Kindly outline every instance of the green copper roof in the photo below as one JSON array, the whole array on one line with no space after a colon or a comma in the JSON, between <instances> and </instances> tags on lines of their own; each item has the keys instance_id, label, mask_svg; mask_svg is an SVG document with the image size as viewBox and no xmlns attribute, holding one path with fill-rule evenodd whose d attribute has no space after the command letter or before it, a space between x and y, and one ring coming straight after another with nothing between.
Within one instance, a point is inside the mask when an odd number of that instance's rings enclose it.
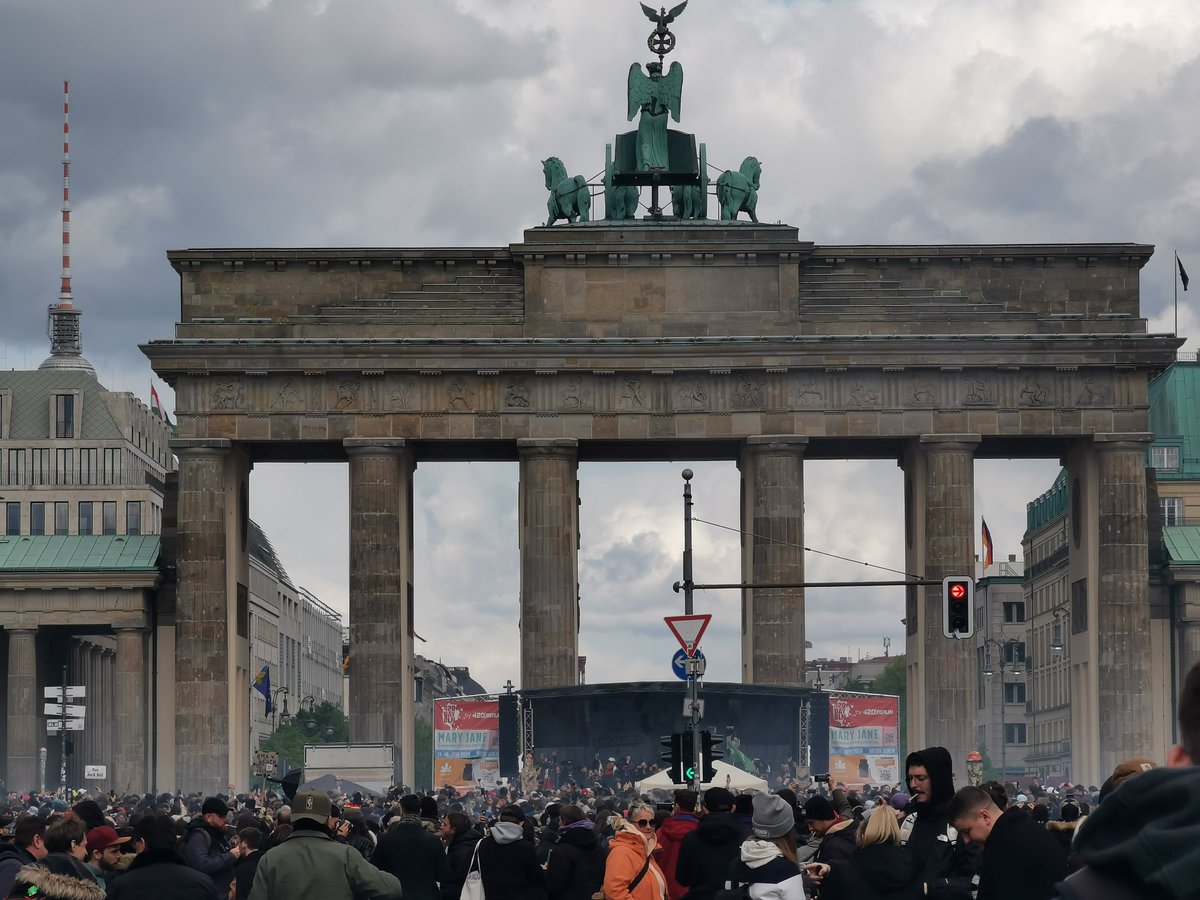
<instances>
[{"instance_id":1,"label":"green copper roof","mask_svg":"<svg viewBox=\"0 0 1200 900\"><path fill-rule=\"evenodd\" d=\"M1066 469L1061 469L1050 489L1034 500L1027 503L1027 536L1061 517L1066 515L1068 494Z\"/></svg>"},{"instance_id":2,"label":"green copper roof","mask_svg":"<svg viewBox=\"0 0 1200 900\"><path fill-rule=\"evenodd\" d=\"M160 546L159 535L49 536L0 536L0 572L79 572L94 571L117 572L155 572Z\"/></svg>"},{"instance_id":3,"label":"green copper roof","mask_svg":"<svg viewBox=\"0 0 1200 900\"><path fill-rule=\"evenodd\" d=\"M1163 526L1163 540L1172 565L1200 565L1200 526L1192 525Z\"/></svg>"},{"instance_id":4,"label":"green copper roof","mask_svg":"<svg viewBox=\"0 0 1200 900\"><path fill-rule=\"evenodd\" d=\"M1179 469L1156 469L1157 481L1190 480L1200 480L1200 362L1176 362L1151 382L1148 389L1149 407L1149 427L1155 434L1154 446L1177 446L1179 453Z\"/></svg>"},{"instance_id":5,"label":"green copper roof","mask_svg":"<svg viewBox=\"0 0 1200 900\"><path fill-rule=\"evenodd\" d=\"M9 432L10 440L46 440L51 437L52 421L50 400L51 394L57 391L80 391L82 403L81 436L86 439L101 440L120 439L124 436L103 397L104 389L94 377L81 370L6 371L0 372L0 388L10 389L12 393Z\"/></svg>"}]
</instances>

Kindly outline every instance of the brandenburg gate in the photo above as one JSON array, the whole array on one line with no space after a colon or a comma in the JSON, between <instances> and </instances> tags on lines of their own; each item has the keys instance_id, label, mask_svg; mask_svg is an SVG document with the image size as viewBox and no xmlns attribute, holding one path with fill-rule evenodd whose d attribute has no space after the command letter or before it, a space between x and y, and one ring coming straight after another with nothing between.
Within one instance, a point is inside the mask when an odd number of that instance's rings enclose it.
<instances>
[{"instance_id":1,"label":"brandenburg gate","mask_svg":"<svg viewBox=\"0 0 1200 900\"><path fill-rule=\"evenodd\" d=\"M591 187L554 156L543 161L549 218L508 246L479 248L193 249L168 254L181 279L181 311L174 338L143 345L156 372L176 390L179 470L174 782L184 790L217 791L244 779L249 672L246 635L248 476L255 461L348 461L350 485L351 740L394 743L401 749L398 778L413 784L413 472L423 460L519 460L521 685L532 689L576 684L578 642L578 467L581 460L736 460L742 482L742 596L742 676L745 683L802 685L806 646L803 590L760 586L803 583L804 467L806 459L893 458L903 470L906 570L925 582L974 571L974 461L979 458L1059 457L1070 478L1072 628L1087 635L1071 651L1072 695L1095 713L1072 743L1085 781L1160 743L1162 727L1149 705L1154 619L1148 582L1145 454L1149 379L1172 363L1178 338L1149 334L1139 306L1139 273L1154 249L1140 244L872 246L817 246L789 226L759 224L755 213L763 168L752 155L710 184L704 143L667 125L681 116L683 68L664 65L684 3L667 12L642 7L656 25L647 43L659 61L628 69L628 118L639 123L606 148L603 219L594 221ZM974 748L975 644L943 638L938 587L907 587L908 745L944 745L959 762Z\"/></svg>"},{"instance_id":2,"label":"brandenburg gate","mask_svg":"<svg viewBox=\"0 0 1200 900\"><path fill-rule=\"evenodd\" d=\"M803 472L808 458L891 458L903 469L906 570L930 580L974 570L973 462L976 458L1061 457L1071 477L1075 621L1090 622L1091 650L1071 657L1076 674L1101 696L1093 752L1099 768L1145 753L1153 731L1146 702L1151 658L1146 507L1147 380L1171 362L1178 339L1149 334L1139 308L1139 272L1153 248L1135 244L940 246L817 246L784 225L669 219L589 222L529 229L519 243L485 249L181 250L168 255L181 279L181 313L174 338L144 345L156 371L176 389L179 436L179 547L176 625L176 783L185 790L218 790L240 771L238 738L250 675L243 633L249 470L258 461L347 460L350 483L351 738L395 742L411 778L413 621L412 478L422 460L519 460L521 684L527 688L575 684L578 639L578 466L581 460L735 459L742 476L743 544L744 582L803 582ZM906 603L910 746L943 744L960 760L974 747L975 662L972 642L943 639L937 588L911 587ZM805 638L803 590L754 588L742 594L742 673L747 684L802 684Z\"/></svg>"}]
</instances>

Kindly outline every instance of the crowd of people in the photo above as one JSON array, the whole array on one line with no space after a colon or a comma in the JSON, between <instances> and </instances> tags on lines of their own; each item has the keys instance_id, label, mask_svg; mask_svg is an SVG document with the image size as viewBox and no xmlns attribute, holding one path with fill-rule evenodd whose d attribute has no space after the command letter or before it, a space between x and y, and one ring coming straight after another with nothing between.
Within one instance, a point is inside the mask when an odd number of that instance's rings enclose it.
<instances>
[{"instance_id":1,"label":"crowd of people","mask_svg":"<svg viewBox=\"0 0 1200 900\"><path fill-rule=\"evenodd\" d=\"M908 754L905 785L856 793L835 789L798 795L790 789L737 794L723 787L630 798L616 785L523 795L516 788L460 796L454 791L373 798L302 790L290 797L104 796L68 802L51 796L21 795L5 824L8 843L0 844L0 898L63 900L546 900L913 900L926 896L950 900L1183 900L1200 897L1200 664L1191 671L1180 693L1179 742L1164 761L1134 759L1121 764L1099 789L1065 786L1059 790L992 783L955 789L952 756L939 746Z\"/></svg>"}]
</instances>

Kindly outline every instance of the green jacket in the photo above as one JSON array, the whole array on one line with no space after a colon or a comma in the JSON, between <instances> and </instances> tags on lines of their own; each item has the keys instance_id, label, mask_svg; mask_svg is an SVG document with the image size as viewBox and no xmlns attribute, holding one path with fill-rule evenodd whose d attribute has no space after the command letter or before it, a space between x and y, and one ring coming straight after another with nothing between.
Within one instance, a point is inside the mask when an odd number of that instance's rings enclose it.
<instances>
[{"instance_id":1,"label":"green jacket","mask_svg":"<svg viewBox=\"0 0 1200 900\"><path fill-rule=\"evenodd\" d=\"M297 829L287 840L266 852L259 862L249 900L381 900L401 897L403 888L395 876L378 869L368 862L356 848L335 841L323 833Z\"/></svg>"}]
</instances>

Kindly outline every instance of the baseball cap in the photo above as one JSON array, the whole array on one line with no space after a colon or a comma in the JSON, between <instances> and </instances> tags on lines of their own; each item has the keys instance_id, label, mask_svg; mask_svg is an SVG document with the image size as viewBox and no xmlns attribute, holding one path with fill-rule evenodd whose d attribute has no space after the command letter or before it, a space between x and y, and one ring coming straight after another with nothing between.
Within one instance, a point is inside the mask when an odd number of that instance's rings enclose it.
<instances>
[{"instance_id":1,"label":"baseball cap","mask_svg":"<svg viewBox=\"0 0 1200 900\"><path fill-rule=\"evenodd\" d=\"M86 835L86 845L89 852L102 851L111 846L130 842L130 837L120 837L112 826L100 826L89 830Z\"/></svg>"},{"instance_id":2,"label":"baseball cap","mask_svg":"<svg viewBox=\"0 0 1200 900\"><path fill-rule=\"evenodd\" d=\"M1130 778L1157 767L1154 761L1144 758L1134 758L1120 763L1115 769L1112 776L1113 789Z\"/></svg>"},{"instance_id":3,"label":"baseball cap","mask_svg":"<svg viewBox=\"0 0 1200 900\"><path fill-rule=\"evenodd\" d=\"M293 820L309 820L324 824L332 813L332 804L326 792L314 790L298 791L291 806Z\"/></svg>"}]
</instances>

